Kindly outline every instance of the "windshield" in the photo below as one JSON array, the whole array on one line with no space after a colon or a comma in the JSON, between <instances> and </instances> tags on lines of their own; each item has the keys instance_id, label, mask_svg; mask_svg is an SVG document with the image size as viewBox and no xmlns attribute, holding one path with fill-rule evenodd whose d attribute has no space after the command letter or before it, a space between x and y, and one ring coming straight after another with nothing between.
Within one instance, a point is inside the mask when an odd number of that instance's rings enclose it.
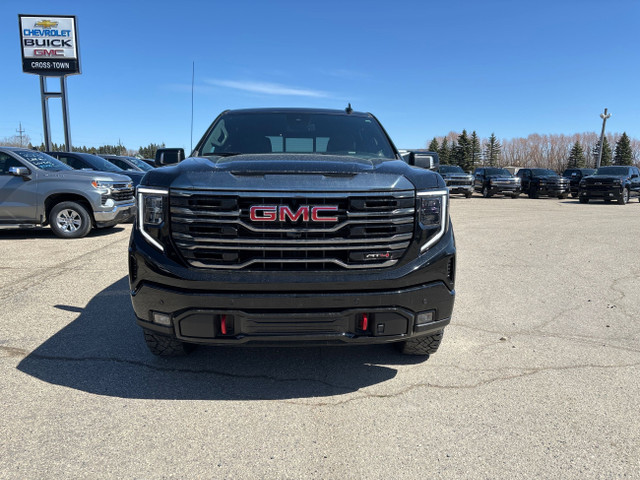
<instances>
[{"instance_id":1,"label":"windshield","mask_svg":"<svg viewBox=\"0 0 640 480\"><path fill-rule=\"evenodd\" d=\"M277 153L301 153L328 154L395 159L394 152L383 131L377 122L370 116L301 112L231 112L221 116L198 147L200 155L219 155Z\"/></svg>"},{"instance_id":2,"label":"windshield","mask_svg":"<svg viewBox=\"0 0 640 480\"><path fill-rule=\"evenodd\" d=\"M144 171L147 171L154 170L154 168L145 162L137 158L133 157L126 157L127 159L137 167Z\"/></svg>"},{"instance_id":3,"label":"windshield","mask_svg":"<svg viewBox=\"0 0 640 480\"><path fill-rule=\"evenodd\" d=\"M13 152L29 162L35 167L42 170L51 171L58 171L73 170L72 168L52 157L39 151L25 150L17 150Z\"/></svg>"},{"instance_id":4,"label":"windshield","mask_svg":"<svg viewBox=\"0 0 640 480\"><path fill-rule=\"evenodd\" d=\"M438 168L438 172L442 174L443 173L460 173L464 174L465 173L463 169L459 166L441 166Z\"/></svg>"},{"instance_id":5,"label":"windshield","mask_svg":"<svg viewBox=\"0 0 640 480\"><path fill-rule=\"evenodd\" d=\"M78 154L89 163L90 163L93 169L98 171L117 172L122 172L124 170L101 157L95 155L89 154Z\"/></svg>"},{"instance_id":6,"label":"windshield","mask_svg":"<svg viewBox=\"0 0 640 480\"><path fill-rule=\"evenodd\" d=\"M607 166L605 167L601 167L596 170L595 175L605 175L622 176L626 176L628 173L628 167L616 166Z\"/></svg>"},{"instance_id":7,"label":"windshield","mask_svg":"<svg viewBox=\"0 0 640 480\"><path fill-rule=\"evenodd\" d=\"M531 171L533 176L554 176L558 175L553 171L548 169L536 168L532 168Z\"/></svg>"},{"instance_id":8,"label":"windshield","mask_svg":"<svg viewBox=\"0 0 640 480\"><path fill-rule=\"evenodd\" d=\"M486 168L485 171L485 175L496 175L511 176L510 172L508 170L499 168Z\"/></svg>"}]
</instances>

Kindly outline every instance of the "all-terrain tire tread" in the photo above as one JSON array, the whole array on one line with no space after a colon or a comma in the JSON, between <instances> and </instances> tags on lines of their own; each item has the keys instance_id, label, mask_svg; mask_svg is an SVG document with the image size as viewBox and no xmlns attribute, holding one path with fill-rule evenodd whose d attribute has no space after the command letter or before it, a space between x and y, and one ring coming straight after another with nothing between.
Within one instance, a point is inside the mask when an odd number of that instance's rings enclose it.
<instances>
[{"instance_id":1,"label":"all-terrain tire tread","mask_svg":"<svg viewBox=\"0 0 640 480\"><path fill-rule=\"evenodd\" d=\"M148 348L154 355L166 357L172 357L187 355L193 348L190 344L187 344L175 338L145 330L144 332L144 338Z\"/></svg>"},{"instance_id":2,"label":"all-terrain tire tread","mask_svg":"<svg viewBox=\"0 0 640 480\"><path fill-rule=\"evenodd\" d=\"M444 331L441 331L435 334L416 337L399 343L398 347L403 354L410 355L417 355L428 356L435 353L438 349L442 340Z\"/></svg>"}]
</instances>

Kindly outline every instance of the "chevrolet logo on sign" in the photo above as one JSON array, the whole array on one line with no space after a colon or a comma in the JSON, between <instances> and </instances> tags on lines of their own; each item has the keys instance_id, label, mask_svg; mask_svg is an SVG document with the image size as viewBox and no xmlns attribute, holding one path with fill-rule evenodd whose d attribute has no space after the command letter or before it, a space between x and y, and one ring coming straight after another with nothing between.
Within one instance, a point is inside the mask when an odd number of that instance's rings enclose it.
<instances>
[{"instance_id":1,"label":"chevrolet logo on sign","mask_svg":"<svg viewBox=\"0 0 640 480\"><path fill-rule=\"evenodd\" d=\"M34 24L37 27L41 27L46 29L49 28L55 27L59 24L56 22L48 20L42 20Z\"/></svg>"}]
</instances>

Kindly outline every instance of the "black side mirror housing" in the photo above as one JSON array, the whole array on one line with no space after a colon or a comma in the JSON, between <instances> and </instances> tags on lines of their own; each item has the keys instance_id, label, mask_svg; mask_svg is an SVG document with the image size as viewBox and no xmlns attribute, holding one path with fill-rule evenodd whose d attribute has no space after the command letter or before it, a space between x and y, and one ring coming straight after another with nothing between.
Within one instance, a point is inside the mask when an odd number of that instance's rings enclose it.
<instances>
[{"instance_id":1,"label":"black side mirror housing","mask_svg":"<svg viewBox=\"0 0 640 480\"><path fill-rule=\"evenodd\" d=\"M185 153L183 148L161 148L156 151L155 161L155 165L159 167L161 166L170 165L176 164L185 159Z\"/></svg>"},{"instance_id":2,"label":"black side mirror housing","mask_svg":"<svg viewBox=\"0 0 640 480\"><path fill-rule=\"evenodd\" d=\"M402 151L402 155L405 160L410 165L435 171L437 170L440 164L439 161L439 157L437 152L423 151L415 150L417 151L406 150L408 151Z\"/></svg>"}]
</instances>

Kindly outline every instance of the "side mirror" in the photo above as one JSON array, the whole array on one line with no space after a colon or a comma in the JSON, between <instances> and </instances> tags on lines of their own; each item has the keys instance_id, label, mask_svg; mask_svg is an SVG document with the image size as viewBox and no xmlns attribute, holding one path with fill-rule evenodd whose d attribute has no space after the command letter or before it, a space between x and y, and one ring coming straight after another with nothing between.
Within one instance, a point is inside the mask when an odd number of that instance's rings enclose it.
<instances>
[{"instance_id":1,"label":"side mirror","mask_svg":"<svg viewBox=\"0 0 640 480\"><path fill-rule=\"evenodd\" d=\"M439 158L435 155L427 154L416 152L411 152L409 159L409 164L414 166L431 170L437 170L439 166Z\"/></svg>"},{"instance_id":2,"label":"side mirror","mask_svg":"<svg viewBox=\"0 0 640 480\"><path fill-rule=\"evenodd\" d=\"M30 173L29 169L25 167L16 167L14 166L9 168L9 174L16 176L23 177L27 177Z\"/></svg>"},{"instance_id":3,"label":"side mirror","mask_svg":"<svg viewBox=\"0 0 640 480\"><path fill-rule=\"evenodd\" d=\"M156 151L155 162L155 166L160 166L176 164L185 159L185 154L184 149L180 148L161 148Z\"/></svg>"}]
</instances>

